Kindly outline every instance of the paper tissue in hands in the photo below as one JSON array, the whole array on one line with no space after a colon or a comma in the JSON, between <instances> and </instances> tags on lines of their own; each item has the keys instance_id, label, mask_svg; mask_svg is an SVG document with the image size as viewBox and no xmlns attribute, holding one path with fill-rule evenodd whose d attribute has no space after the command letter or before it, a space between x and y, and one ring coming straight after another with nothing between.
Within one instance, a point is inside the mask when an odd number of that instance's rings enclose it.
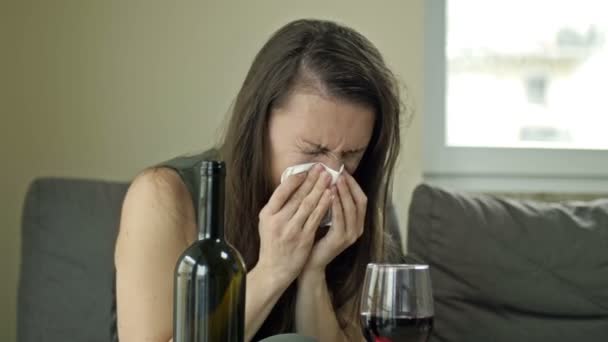
<instances>
[{"instance_id":1,"label":"paper tissue in hands","mask_svg":"<svg viewBox=\"0 0 608 342\"><path fill-rule=\"evenodd\" d=\"M333 185L337 182L338 178L345 168L343 164L338 171L332 169L328 166L322 163L307 163L305 164L300 164L289 167L282 173L281 178L281 184L288 177L296 174L309 171L312 167L318 164L322 165L332 178L331 184ZM331 206L330 208L325 216L321 221L320 226L331 226Z\"/></svg>"}]
</instances>

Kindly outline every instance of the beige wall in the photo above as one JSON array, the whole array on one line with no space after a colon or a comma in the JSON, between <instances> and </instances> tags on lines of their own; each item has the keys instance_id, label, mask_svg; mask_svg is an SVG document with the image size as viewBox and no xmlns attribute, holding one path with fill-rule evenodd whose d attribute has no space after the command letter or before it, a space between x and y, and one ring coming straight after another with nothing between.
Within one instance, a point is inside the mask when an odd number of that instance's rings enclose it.
<instances>
[{"instance_id":1,"label":"beige wall","mask_svg":"<svg viewBox=\"0 0 608 342\"><path fill-rule=\"evenodd\" d=\"M271 32L291 19L306 17L335 19L354 27L376 43L394 70L409 88L413 104L422 104L422 29L423 1L291 1L164 1L5 1L0 4L1 29L0 54L0 75L0 150L1 154L0 235L0 341L15 341L15 316L20 237L19 218L24 193L29 182L38 176L66 176L127 180L143 167L181 153L204 148L215 140L216 133L254 55ZM411 188L421 178L420 125L418 116L404 139L404 148L395 188L395 196L403 220Z\"/></svg>"}]
</instances>

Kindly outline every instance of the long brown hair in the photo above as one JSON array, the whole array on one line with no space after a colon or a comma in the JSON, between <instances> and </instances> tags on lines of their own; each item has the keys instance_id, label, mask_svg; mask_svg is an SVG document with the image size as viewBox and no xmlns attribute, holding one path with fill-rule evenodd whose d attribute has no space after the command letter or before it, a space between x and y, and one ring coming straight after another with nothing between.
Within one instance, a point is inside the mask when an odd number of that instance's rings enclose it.
<instances>
[{"instance_id":1,"label":"long brown hair","mask_svg":"<svg viewBox=\"0 0 608 342\"><path fill-rule=\"evenodd\" d=\"M397 82L378 51L370 41L352 29L329 21L313 20L297 20L286 25L273 34L256 56L235 101L232 114L220 152L227 165L226 204L226 238L240 251L249 270L257 263L260 244L258 229L258 214L273 192L270 176L270 163L268 149L268 121L272 108L287 97L294 88L312 80L320 85L329 96L367 106L375 111L375 120L371 141L354 175L368 198L368 205L364 232L357 242L348 248L327 267L326 276L334 308L338 313L349 300L357 305L367 263L381 259L394 249L394 242L384 238L384 213L391 190L393 170L400 147L399 118L401 106ZM283 295L258 333L258 337L294 330L295 285L293 284ZM349 317L338 317L342 323Z\"/></svg>"}]
</instances>

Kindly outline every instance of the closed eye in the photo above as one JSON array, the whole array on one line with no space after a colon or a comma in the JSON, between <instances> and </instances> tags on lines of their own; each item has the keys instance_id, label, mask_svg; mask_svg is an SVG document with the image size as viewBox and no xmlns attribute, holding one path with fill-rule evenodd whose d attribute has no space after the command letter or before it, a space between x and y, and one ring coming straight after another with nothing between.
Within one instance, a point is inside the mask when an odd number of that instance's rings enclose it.
<instances>
[{"instance_id":1,"label":"closed eye","mask_svg":"<svg viewBox=\"0 0 608 342\"><path fill-rule=\"evenodd\" d=\"M324 155L329 153L329 150L325 149L302 149L305 154L310 155Z\"/></svg>"},{"instance_id":2,"label":"closed eye","mask_svg":"<svg viewBox=\"0 0 608 342\"><path fill-rule=\"evenodd\" d=\"M363 154L363 151L357 151L355 152L347 152L343 154L343 158L346 159L350 160L357 159ZM303 150L304 154L313 156L326 155L330 152L329 151L321 150Z\"/></svg>"}]
</instances>

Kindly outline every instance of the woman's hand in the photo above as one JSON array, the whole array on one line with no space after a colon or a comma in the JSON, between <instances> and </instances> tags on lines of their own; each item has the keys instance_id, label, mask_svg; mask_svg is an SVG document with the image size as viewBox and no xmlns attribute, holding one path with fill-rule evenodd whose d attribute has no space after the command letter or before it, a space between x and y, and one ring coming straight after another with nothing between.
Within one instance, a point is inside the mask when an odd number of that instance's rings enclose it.
<instances>
[{"instance_id":1,"label":"woman's hand","mask_svg":"<svg viewBox=\"0 0 608 342\"><path fill-rule=\"evenodd\" d=\"M306 174L300 174L289 177L275 191L266 205L259 214L260 251L258 264L254 267L258 270L264 270L281 281L289 283L297 278L309 257L314 241L315 234L321 220L327 211L331 203L331 192L329 188L331 177L322 166L318 165Z\"/></svg>"},{"instance_id":2,"label":"woman's hand","mask_svg":"<svg viewBox=\"0 0 608 342\"><path fill-rule=\"evenodd\" d=\"M314 273L324 273L326 266L338 255L357 240L363 232L367 205L367 197L353 177L345 171L340 177L335 187L332 187L332 223L326 235L320 240L314 246L309 259L304 268L303 273L313 272Z\"/></svg>"}]
</instances>

